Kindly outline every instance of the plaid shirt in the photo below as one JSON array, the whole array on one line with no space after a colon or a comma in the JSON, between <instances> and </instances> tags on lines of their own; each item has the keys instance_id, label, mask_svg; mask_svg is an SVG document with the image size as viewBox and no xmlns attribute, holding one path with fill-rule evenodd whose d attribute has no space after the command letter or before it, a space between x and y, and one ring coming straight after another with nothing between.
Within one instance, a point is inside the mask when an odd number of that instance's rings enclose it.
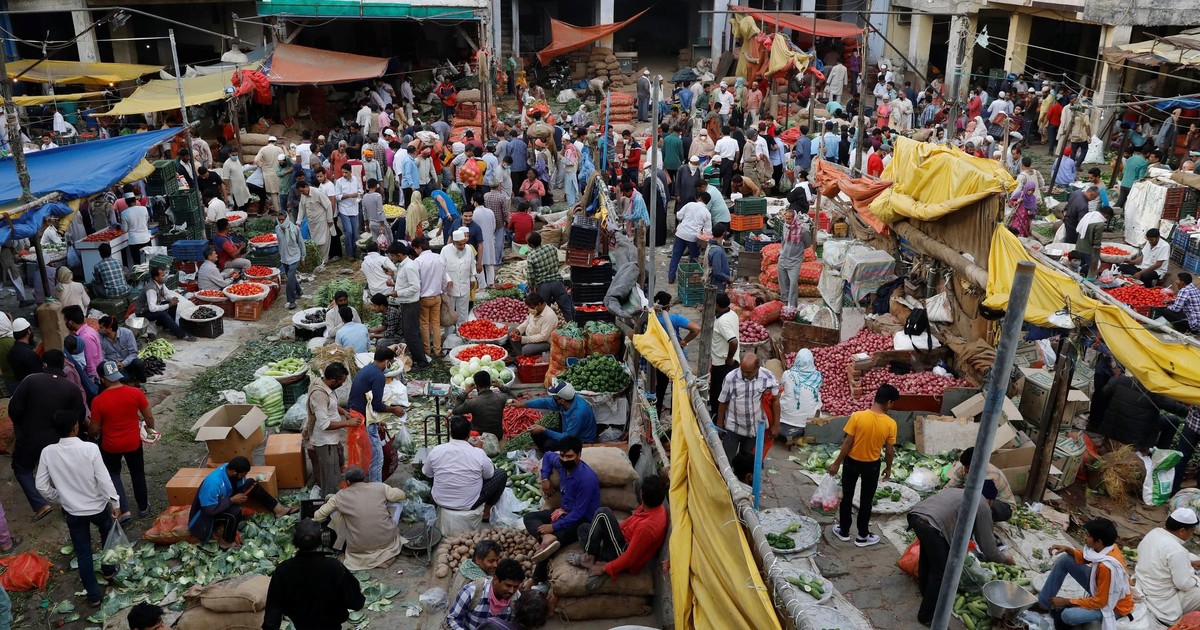
<instances>
[{"instance_id":1,"label":"plaid shirt","mask_svg":"<svg viewBox=\"0 0 1200 630\"><path fill-rule=\"evenodd\" d=\"M1173 311L1185 314L1187 322L1191 330L1200 330L1200 288L1190 284L1182 289L1181 289L1173 303L1168 308Z\"/></svg>"},{"instance_id":2,"label":"plaid shirt","mask_svg":"<svg viewBox=\"0 0 1200 630\"><path fill-rule=\"evenodd\" d=\"M125 278L124 269L120 262L112 258L108 258L98 263L94 269L94 274L100 292L105 297L117 298L127 295L131 289Z\"/></svg>"},{"instance_id":3,"label":"plaid shirt","mask_svg":"<svg viewBox=\"0 0 1200 630\"><path fill-rule=\"evenodd\" d=\"M528 278L530 286L534 286L544 283L562 280L556 248L544 244L529 253L527 257Z\"/></svg>"},{"instance_id":4,"label":"plaid shirt","mask_svg":"<svg viewBox=\"0 0 1200 630\"><path fill-rule=\"evenodd\" d=\"M1185 419L1185 423L1186 427L1196 432L1200 432L1200 406L1193 405Z\"/></svg>"},{"instance_id":5,"label":"plaid shirt","mask_svg":"<svg viewBox=\"0 0 1200 630\"><path fill-rule=\"evenodd\" d=\"M767 421L762 405L762 396L765 392L774 390L779 384L775 377L769 370L760 367L756 376L749 380L744 377L740 368L736 368L725 377L719 401L728 404L725 421L725 428L740 436L754 436L756 432L756 425Z\"/></svg>"},{"instance_id":6,"label":"plaid shirt","mask_svg":"<svg viewBox=\"0 0 1200 630\"><path fill-rule=\"evenodd\" d=\"M511 198L497 188L490 191L484 195L484 205L488 208L492 210L495 215L497 227L507 227L511 214Z\"/></svg>"},{"instance_id":7,"label":"plaid shirt","mask_svg":"<svg viewBox=\"0 0 1200 630\"><path fill-rule=\"evenodd\" d=\"M463 587L455 598L446 616L446 626L452 630L472 630L480 627L489 619L495 618L504 620L508 620L511 615L511 604L498 615L492 615L490 609L490 602L492 578L488 578L481 586L486 590L482 595L476 598L475 594L478 582L470 582ZM472 607L472 599L476 600Z\"/></svg>"},{"instance_id":8,"label":"plaid shirt","mask_svg":"<svg viewBox=\"0 0 1200 630\"><path fill-rule=\"evenodd\" d=\"M382 314L382 324L384 328L382 332L383 338L397 340L403 339L402 311L399 307L391 306Z\"/></svg>"}]
</instances>

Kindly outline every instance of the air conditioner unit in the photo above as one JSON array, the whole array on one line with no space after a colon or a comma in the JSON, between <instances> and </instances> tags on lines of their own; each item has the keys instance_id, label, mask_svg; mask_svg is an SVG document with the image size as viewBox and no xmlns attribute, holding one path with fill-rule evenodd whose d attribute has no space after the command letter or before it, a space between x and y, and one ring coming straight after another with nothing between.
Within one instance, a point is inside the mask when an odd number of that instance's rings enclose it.
<instances>
[{"instance_id":1,"label":"air conditioner unit","mask_svg":"<svg viewBox=\"0 0 1200 630\"><path fill-rule=\"evenodd\" d=\"M903 26L910 26L912 21L912 13L911 9L900 7L896 7L897 12L896 19L897 24Z\"/></svg>"}]
</instances>

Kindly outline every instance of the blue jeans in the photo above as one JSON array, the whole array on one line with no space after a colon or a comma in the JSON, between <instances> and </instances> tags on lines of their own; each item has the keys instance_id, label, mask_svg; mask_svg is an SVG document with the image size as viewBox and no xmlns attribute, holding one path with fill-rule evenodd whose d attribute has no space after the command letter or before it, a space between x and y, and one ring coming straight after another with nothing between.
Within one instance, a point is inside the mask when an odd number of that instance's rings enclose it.
<instances>
[{"instance_id":1,"label":"blue jeans","mask_svg":"<svg viewBox=\"0 0 1200 630\"><path fill-rule=\"evenodd\" d=\"M12 608L11 601L9 596L2 586L0 586L0 628L10 628L13 620L12 614Z\"/></svg>"},{"instance_id":2,"label":"blue jeans","mask_svg":"<svg viewBox=\"0 0 1200 630\"><path fill-rule=\"evenodd\" d=\"M371 456L370 469L368 472L368 481L373 482L382 482L383 460L383 452L381 439L378 430L378 425L372 424L367 427L371 445Z\"/></svg>"},{"instance_id":3,"label":"blue jeans","mask_svg":"<svg viewBox=\"0 0 1200 630\"><path fill-rule=\"evenodd\" d=\"M79 571L89 601L97 601L103 596L93 568L93 553L90 526L94 525L100 530L102 545L106 541L113 524L111 512L106 508L100 512L89 516L76 516L63 512L78 563ZM102 565L101 570L106 577L116 573L117 567L113 565Z\"/></svg>"},{"instance_id":4,"label":"blue jeans","mask_svg":"<svg viewBox=\"0 0 1200 630\"><path fill-rule=\"evenodd\" d=\"M356 258L356 241L361 231L361 215L347 216L349 215L339 214L342 229L344 238L344 254L346 258L351 259Z\"/></svg>"},{"instance_id":5,"label":"blue jeans","mask_svg":"<svg viewBox=\"0 0 1200 630\"><path fill-rule=\"evenodd\" d=\"M695 262L698 258L699 254L699 246L697 242L690 242L676 236L674 237L672 253L669 267L668 278L669 282L674 282L676 277L677 269L683 254L686 248L691 262Z\"/></svg>"},{"instance_id":6,"label":"blue jeans","mask_svg":"<svg viewBox=\"0 0 1200 630\"><path fill-rule=\"evenodd\" d=\"M505 250L507 227L497 227L495 231L496 251L495 264L499 265L503 264L503 255Z\"/></svg>"},{"instance_id":7,"label":"blue jeans","mask_svg":"<svg viewBox=\"0 0 1200 630\"><path fill-rule=\"evenodd\" d=\"M12 467L14 476L30 504L31 508L35 513L49 504L36 488L36 469L25 469L14 461Z\"/></svg>"},{"instance_id":8,"label":"blue jeans","mask_svg":"<svg viewBox=\"0 0 1200 630\"><path fill-rule=\"evenodd\" d=\"M577 171L564 172L563 181L563 187L566 197L566 201L568 208L573 207L577 203L580 193L578 181L578 175Z\"/></svg>"},{"instance_id":9,"label":"blue jeans","mask_svg":"<svg viewBox=\"0 0 1200 630\"><path fill-rule=\"evenodd\" d=\"M1090 565L1076 563L1072 554L1062 553L1055 561L1045 584L1038 596L1038 603L1047 610L1051 609L1051 599L1057 595L1065 579L1069 574L1085 591L1089 591L1089 586L1091 571ZM1100 611L1071 606L1062 610L1061 614L1063 623L1070 625L1078 625L1101 619L1102 615Z\"/></svg>"},{"instance_id":10,"label":"blue jeans","mask_svg":"<svg viewBox=\"0 0 1200 630\"><path fill-rule=\"evenodd\" d=\"M281 271L285 279L285 286L287 303L294 304L301 293L297 277L298 263L281 263L280 264Z\"/></svg>"}]
</instances>

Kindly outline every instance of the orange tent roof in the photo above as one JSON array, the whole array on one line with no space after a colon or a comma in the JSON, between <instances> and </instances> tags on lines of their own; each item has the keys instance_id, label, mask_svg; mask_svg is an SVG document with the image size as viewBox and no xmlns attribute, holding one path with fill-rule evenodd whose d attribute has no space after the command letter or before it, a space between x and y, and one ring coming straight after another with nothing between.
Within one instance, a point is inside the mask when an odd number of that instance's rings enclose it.
<instances>
[{"instance_id":1,"label":"orange tent roof","mask_svg":"<svg viewBox=\"0 0 1200 630\"><path fill-rule=\"evenodd\" d=\"M272 53L269 80L274 85L316 85L344 83L380 77L386 71L389 59L322 50L293 44L278 44Z\"/></svg>"},{"instance_id":2,"label":"orange tent roof","mask_svg":"<svg viewBox=\"0 0 1200 630\"><path fill-rule=\"evenodd\" d=\"M646 9L620 23L583 27L576 26L551 18L551 27L552 39L551 43L537 54L539 60L543 65L547 64L556 57L584 47L622 28L645 13L650 9Z\"/></svg>"},{"instance_id":3,"label":"orange tent roof","mask_svg":"<svg viewBox=\"0 0 1200 630\"><path fill-rule=\"evenodd\" d=\"M858 24L833 20L807 17L797 14L769 13L758 12L750 8L731 4L728 9L747 14L767 25L775 25L777 29L790 29L819 37L836 38L857 37L862 35L863 29Z\"/></svg>"}]
</instances>

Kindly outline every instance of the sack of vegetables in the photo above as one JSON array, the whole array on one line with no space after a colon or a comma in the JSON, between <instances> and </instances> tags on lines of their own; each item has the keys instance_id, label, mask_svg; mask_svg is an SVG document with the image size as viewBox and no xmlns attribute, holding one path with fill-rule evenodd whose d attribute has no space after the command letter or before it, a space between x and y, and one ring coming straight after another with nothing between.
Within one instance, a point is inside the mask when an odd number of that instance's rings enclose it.
<instances>
[{"instance_id":1,"label":"sack of vegetables","mask_svg":"<svg viewBox=\"0 0 1200 630\"><path fill-rule=\"evenodd\" d=\"M546 374L544 386L548 388L554 377L566 370L566 358L581 358L587 356L587 342L585 333L578 325L573 322L552 333L550 343L551 347L550 366Z\"/></svg>"},{"instance_id":2,"label":"sack of vegetables","mask_svg":"<svg viewBox=\"0 0 1200 630\"><path fill-rule=\"evenodd\" d=\"M283 387L274 377L262 375L242 389L246 396L247 404L259 406L267 417L266 426L277 426L281 423L286 412L283 399Z\"/></svg>"}]
</instances>

